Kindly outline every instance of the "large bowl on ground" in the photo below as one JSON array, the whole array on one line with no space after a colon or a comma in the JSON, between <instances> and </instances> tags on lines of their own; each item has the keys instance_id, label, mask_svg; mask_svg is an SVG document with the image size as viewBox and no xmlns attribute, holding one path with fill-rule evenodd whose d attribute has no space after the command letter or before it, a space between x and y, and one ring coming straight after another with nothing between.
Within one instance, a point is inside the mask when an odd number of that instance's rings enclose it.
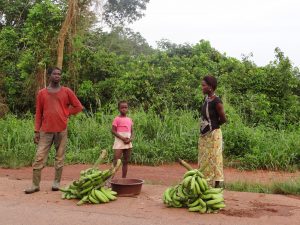
<instances>
[{"instance_id":1,"label":"large bowl on ground","mask_svg":"<svg viewBox=\"0 0 300 225\"><path fill-rule=\"evenodd\" d=\"M140 194L142 186L142 185L144 182L144 181L140 179L125 178L122 178L118 179L112 179L110 182L112 190L118 193L118 196L134 196Z\"/></svg>"}]
</instances>

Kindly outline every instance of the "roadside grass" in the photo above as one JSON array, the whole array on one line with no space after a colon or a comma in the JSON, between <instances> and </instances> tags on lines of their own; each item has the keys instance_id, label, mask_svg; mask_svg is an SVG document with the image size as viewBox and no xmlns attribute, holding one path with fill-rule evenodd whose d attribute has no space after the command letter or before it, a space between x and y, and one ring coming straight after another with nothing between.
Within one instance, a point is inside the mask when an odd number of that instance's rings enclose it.
<instances>
[{"instance_id":1,"label":"roadside grass","mask_svg":"<svg viewBox=\"0 0 300 225\"><path fill-rule=\"evenodd\" d=\"M242 192L248 192L261 193L272 194L293 195L300 195L300 178L296 179L295 179L284 182L276 182L269 184L254 183L248 182L239 182L241 181L236 182L226 183L226 190Z\"/></svg>"},{"instance_id":2,"label":"roadside grass","mask_svg":"<svg viewBox=\"0 0 300 225\"><path fill-rule=\"evenodd\" d=\"M132 152L131 163L143 165L158 165L176 162L180 158L195 163L198 157L199 120L197 112L184 110L171 110L158 114L152 111L144 111L140 109L130 110L130 116L134 122L135 138L133 142L134 147ZM222 127L224 139L224 158L225 166L234 166L241 169L254 170L260 169L273 170L295 171L300 168L300 130L297 126L289 130L277 130L265 127L248 127L228 108L229 122ZM82 113L70 119L68 127L68 141L65 164L76 164L80 163L89 164L95 162L101 149L105 149L109 152L107 162L111 162L113 155L112 145L113 139L111 132L111 125L113 118L119 113L115 112L98 111L87 116ZM17 168L31 165L35 157L36 147L33 142L33 120L33 115L27 114L20 118L14 115L8 115L0 120L0 167ZM55 149L51 149L47 165L51 166L54 162Z\"/></svg>"}]
</instances>

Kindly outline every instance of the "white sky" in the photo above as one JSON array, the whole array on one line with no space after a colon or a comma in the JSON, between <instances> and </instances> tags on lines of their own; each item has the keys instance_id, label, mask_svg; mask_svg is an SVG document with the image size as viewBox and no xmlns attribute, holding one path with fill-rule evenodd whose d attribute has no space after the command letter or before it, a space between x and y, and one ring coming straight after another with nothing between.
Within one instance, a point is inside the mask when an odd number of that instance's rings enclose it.
<instances>
[{"instance_id":1,"label":"white sky","mask_svg":"<svg viewBox=\"0 0 300 225\"><path fill-rule=\"evenodd\" d=\"M144 17L130 26L134 30L140 32L150 45L156 48L156 42L164 38L168 39L172 42L179 44L187 43L194 44L203 39L210 41L212 46L222 53L226 52L227 55L241 59L242 54L247 55L252 52L254 56L251 59L258 65L265 65L275 58L274 49L278 46L291 60L295 66L300 66L300 0L183 0L150 0Z\"/></svg>"}]
</instances>

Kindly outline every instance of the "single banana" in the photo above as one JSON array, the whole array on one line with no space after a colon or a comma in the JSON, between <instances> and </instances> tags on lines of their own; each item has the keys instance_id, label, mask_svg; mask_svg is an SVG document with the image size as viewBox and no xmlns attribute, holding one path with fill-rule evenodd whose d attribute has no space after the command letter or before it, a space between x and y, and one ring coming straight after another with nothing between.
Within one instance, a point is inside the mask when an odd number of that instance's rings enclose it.
<instances>
[{"instance_id":1,"label":"single banana","mask_svg":"<svg viewBox=\"0 0 300 225\"><path fill-rule=\"evenodd\" d=\"M209 189L209 186L206 179L203 178L202 181L205 187L205 190Z\"/></svg>"},{"instance_id":2,"label":"single banana","mask_svg":"<svg viewBox=\"0 0 300 225\"><path fill-rule=\"evenodd\" d=\"M224 201L224 198L222 197L220 198L219 198L207 201L206 204L209 206L211 206Z\"/></svg>"},{"instance_id":3,"label":"single banana","mask_svg":"<svg viewBox=\"0 0 300 225\"><path fill-rule=\"evenodd\" d=\"M201 198L205 200L213 199L212 198L212 194L204 194L206 195L202 195Z\"/></svg>"},{"instance_id":4,"label":"single banana","mask_svg":"<svg viewBox=\"0 0 300 225\"><path fill-rule=\"evenodd\" d=\"M83 204L88 201L88 195L85 196L79 201L77 203L78 206Z\"/></svg>"},{"instance_id":5,"label":"single banana","mask_svg":"<svg viewBox=\"0 0 300 225\"><path fill-rule=\"evenodd\" d=\"M191 182L190 189L194 192L192 193L196 194L195 185L196 180L195 182L195 176L193 176L191 180Z\"/></svg>"},{"instance_id":6,"label":"single banana","mask_svg":"<svg viewBox=\"0 0 300 225\"><path fill-rule=\"evenodd\" d=\"M177 194L182 200L186 199L186 195L183 193L183 189L182 185L180 185L177 190Z\"/></svg>"},{"instance_id":7,"label":"single banana","mask_svg":"<svg viewBox=\"0 0 300 225\"><path fill-rule=\"evenodd\" d=\"M201 172L199 171L201 170L197 170L197 174L202 178L204 178L204 174Z\"/></svg>"},{"instance_id":8,"label":"single banana","mask_svg":"<svg viewBox=\"0 0 300 225\"><path fill-rule=\"evenodd\" d=\"M195 181L195 187L196 193L194 193L199 195L202 194L201 189L200 191L200 187L197 181Z\"/></svg>"},{"instance_id":9,"label":"single banana","mask_svg":"<svg viewBox=\"0 0 300 225\"><path fill-rule=\"evenodd\" d=\"M191 171L187 171L184 175L184 179L185 178L189 176L193 176L197 171L198 170L189 170Z\"/></svg>"},{"instance_id":10,"label":"single banana","mask_svg":"<svg viewBox=\"0 0 300 225\"><path fill-rule=\"evenodd\" d=\"M181 208L182 206L182 204L181 203L177 201L173 201L171 205L176 208Z\"/></svg>"},{"instance_id":11,"label":"single banana","mask_svg":"<svg viewBox=\"0 0 300 225\"><path fill-rule=\"evenodd\" d=\"M103 196L107 203L108 202L111 200L105 195L105 193L100 190L99 190L103 195Z\"/></svg>"},{"instance_id":12,"label":"single banana","mask_svg":"<svg viewBox=\"0 0 300 225\"><path fill-rule=\"evenodd\" d=\"M170 189L170 187L166 189L165 193L165 197L168 202L172 202L172 200L170 196L171 187Z\"/></svg>"},{"instance_id":13,"label":"single banana","mask_svg":"<svg viewBox=\"0 0 300 225\"><path fill-rule=\"evenodd\" d=\"M199 203L201 206L206 208L206 204L200 197L199 199Z\"/></svg>"},{"instance_id":14,"label":"single banana","mask_svg":"<svg viewBox=\"0 0 300 225\"><path fill-rule=\"evenodd\" d=\"M177 197L177 193L178 192L174 191L172 197L173 202L174 200L179 201L182 199L178 196Z\"/></svg>"},{"instance_id":15,"label":"single banana","mask_svg":"<svg viewBox=\"0 0 300 225\"><path fill-rule=\"evenodd\" d=\"M211 194L212 198L213 199L217 199L223 197L223 194L221 193L217 194Z\"/></svg>"},{"instance_id":16,"label":"single banana","mask_svg":"<svg viewBox=\"0 0 300 225\"><path fill-rule=\"evenodd\" d=\"M95 194L95 189L92 189L91 193L90 194L94 199L98 199L97 198Z\"/></svg>"},{"instance_id":17,"label":"single banana","mask_svg":"<svg viewBox=\"0 0 300 225\"><path fill-rule=\"evenodd\" d=\"M199 206L195 206L197 207L190 207L189 210L190 212L194 212L201 211L199 210L203 207Z\"/></svg>"},{"instance_id":18,"label":"single banana","mask_svg":"<svg viewBox=\"0 0 300 225\"><path fill-rule=\"evenodd\" d=\"M99 204L100 202L99 203L98 199L93 198L91 194L89 196L88 194L88 199L89 199L91 203L95 204Z\"/></svg>"},{"instance_id":19,"label":"single banana","mask_svg":"<svg viewBox=\"0 0 300 225\"><path fill-rule=\"evenodd\" d=\"M93 186L91 186L81 191L79 194L82 195L92 190L93 188Z\"/></svg>"},{"instance_id":20,"label":"single banana","mask_svg":"<svg viewBox=\"0 0 300 225\"><path fill-rule=\"evenodd\" d=\"M105 187L101 187L101 189L100 189L103 194L110 200L116 200L117 198L108 191L103 188Z\"/></svg>"},{"instance_id":21,"label":"single banana","mask_svg":"<svg viewBox=\"0 0 300 225\"><path fill-rule=\"evenodd\" d=\"M206 213L207 210L206 205L204 208L203 206L200 210L199 208L199 213L203 214Z\"/></svg>"},{"instance_id":22,"label":"single banana","mask_svg":"<svg viewBox=\"0 0 300 225\"><path fill-rule=\"evenodd\" d=\"M225 202L221 202L216 204L215 204L211 206L213 209L221 209L226 207L227 206L223 203Z\"/></svg>"},{"instance_id":23,"label":"single banana","mask_svg":"<svg viewBox=\"0 0 300 225\"><path fill-rule=\"evenodd\" d=\"M91 182L93 181L89 180L87 181L82 185L81 186L82 189L84 189L93 183Z\"/></svg>"},{"instance_id":24,"label":"single banana","mask_svg":"<svg viewBox=\"0 0 300 225\"><path fill-rule=\"evenodd\" d=\"M108 202L106 196L104 196L104 194L99 190L95 190L95 194L97 198L101 203L105 203Z\"/></svg>"},{"instance_id":25,"label":"single banana","mask_svg":"<svg viewBox=\"0 0 300 225\"><path fill-rule=\"evenodd\" d=\"M201 192L204 192L206 190L205 186L203 182L203 179L199 177L196 178L196 179L200 187Z\"/></svg>"},{"instance_id":26,"label":"single banana","mask_svg":"<svg viewBox=\"0 0 300 225\"><path fill-rule=\"evenodd\" d=\"M193 207L198 206L200 202L199 197L198 199L193 202L194 203L188 204L189 209L190 208Z\"/></svg>"},{"instance_id":27,"label":"single banana","mask_svg":"<svg viewBox=\"0 0 300 225\"><path fill-rule=\"evenodd\" d=\"M108 189L112 195L117 195L117 192L111 190L111 188Z\"/></svg>"},{"instance_id":28,"label":"single banana","mask_svg":"<svg viewBox=\"0 0 300 225\"><path fill-rule=\"evenodd\" d=\"M87 174L87 178L91 179L92 181L92 179L97 177L101 175L102 174L98 171L92 174L88 175Z\"/></svg>"},{"instance_id":29,"label":"single banana","mask_svg":"<svg viewBox=\"0 0 300 225\"><path fill-rule=\"evenodd\" d=\"M184 178L183 183L183 187L188 187L190 182L192 178L192 176L186 176L188 177Z\"/></svg>"},{"instance_id":30,"label":"single banana","mask_svg":"<svg viewBox=\"0 0 300 225\"><path fill-rule=\"evenodd\" d=\"M179 200L173 198L172 200L172 204L175 208L176 207L182 206Z\"/></svg>"},{"instance_id":31,"label":"single banana","mask_svg":"<svg viewBox=\"0 0 300 225\"><path fill-rule=\"evenodd\" d=\"M222 193L223 189L221 188L211 188L207 190L206 189L205 194L217 194Z\"/></svg>"}]
</instances>

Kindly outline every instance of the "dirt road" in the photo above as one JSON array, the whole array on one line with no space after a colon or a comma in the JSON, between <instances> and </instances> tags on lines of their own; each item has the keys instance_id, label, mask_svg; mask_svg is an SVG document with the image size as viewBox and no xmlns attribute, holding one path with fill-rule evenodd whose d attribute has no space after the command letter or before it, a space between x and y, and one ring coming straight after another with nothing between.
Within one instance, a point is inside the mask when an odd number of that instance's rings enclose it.
<instances>
[{"instance_id":1,"label":"dirt road","mask_svg":"<svg viewBox=\"0 0 300 225\"><path fill-rule=\"evenodd\" d=\"M25 168L17 170L12 170L0 169L0 225L58 225L105 224L109 225L116 224L131 224L129 225L142 224L170 224L175 225L192 224L199 225L203 224L254 225L258 224L269 225L298 225L300 220L300 199L292 196L272 195L249 193L244 193L225 191L226 209L217 214L202 215L195 213L191 213L184 209L166 208L161 201L161 196L167 185L171 184L180 179L184 169L176 165L158 167L131 166L129 176L146 179L146 183L143 187L142 192L138 197L119 197L117 201L102 205L92 205L76 206L76 200L62 200L59 192L50 192L51 182L53 178L53 168L45 168L40 192L30 195L23 194L23 189L31 184L31 168ZM297 177L300 173L287 174L270 172L266 173L260 172L241 172L230 169L225 171L227 179L238 180L248 180L259 179L263 182L268 182L275 179L283 180L289 177ZM88 167L88 165L74 165L65 167L62 185L66 185L73 179L77 178L80 170Z\"/></svg>"}]
</instances>

